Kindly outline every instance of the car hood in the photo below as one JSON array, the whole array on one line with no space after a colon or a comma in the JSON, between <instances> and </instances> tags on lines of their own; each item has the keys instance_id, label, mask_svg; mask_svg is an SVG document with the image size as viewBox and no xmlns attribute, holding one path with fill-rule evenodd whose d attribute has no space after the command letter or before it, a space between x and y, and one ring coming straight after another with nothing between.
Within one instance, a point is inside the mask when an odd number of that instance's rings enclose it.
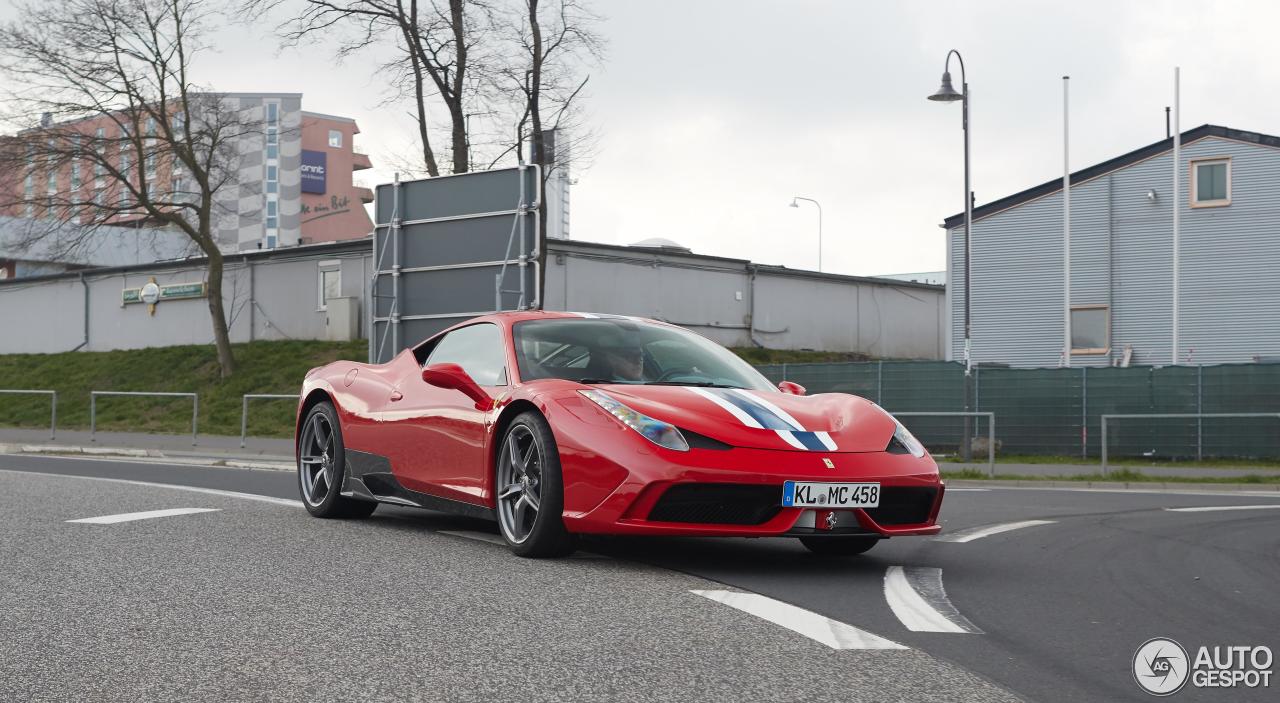
<instances>
[{"instance_id":1,"label":"car hood","mask_svg":"<svg viewBox=\"0 0 1280 703\"><path fill-rule=\"evenodd\" d=\"M782 450L832 452L884 452L897 426L892 417L873 403L858 396L835 393L799 396L776 392L737 389L670 386L605 384L596 387L636 410L652 417L737 447Z\"/></svg>"}]
</instances>

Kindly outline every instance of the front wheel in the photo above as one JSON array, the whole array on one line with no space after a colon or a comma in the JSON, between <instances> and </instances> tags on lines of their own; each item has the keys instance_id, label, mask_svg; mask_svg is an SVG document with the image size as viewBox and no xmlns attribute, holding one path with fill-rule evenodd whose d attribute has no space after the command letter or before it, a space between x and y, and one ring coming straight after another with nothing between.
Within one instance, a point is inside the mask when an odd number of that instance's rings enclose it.
<instances>
[{"instance_id":1,"label":"front wheel","mask_svg":"<svg viewBox=\"0 0 1280 703\"><path fill-rule=\"evenodd\" d=\"M850 537L800 537L800 542L813 553L828 556L849 556L862 554L874 547L882 538L876 537L854 536Z\"/></svg>"},{"instance_id":2,"label":"front wheel","mask_svg":"<svg viewBox=\"0 0 1280 703\"><path fill-rule=\"evenodd\" d=\"M562 520L563 488L558 451L551 429L540 413L529 411L516 416L507 428L496 456L495 476L496 508L502 536L516 555L529 558L567 556L575 550L575 536L567 531Z\"/></svg>"},{"instance_id":3,"label":"front wheel","mask_svg":"<svg viewBox=\"0 0 1280 703\"><path fill-rule=\"evenodd\" d=\"M363 518L373 513L378 504L344 497L340 493L345 471L345 449L336 410L330 402L320 402L311 409L304 420L298 446L298 476L300 493L305 507L311 515L323 518Z\"/></svg>"}]
</instances>

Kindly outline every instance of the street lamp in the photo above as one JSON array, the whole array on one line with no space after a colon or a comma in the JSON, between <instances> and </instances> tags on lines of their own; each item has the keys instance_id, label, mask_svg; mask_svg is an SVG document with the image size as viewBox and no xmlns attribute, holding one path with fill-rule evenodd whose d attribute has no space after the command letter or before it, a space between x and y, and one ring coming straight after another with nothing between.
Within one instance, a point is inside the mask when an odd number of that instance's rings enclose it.
<instances>
[{"instance_id":1,"label":"street lamp","mask_svg":"<svg viewBox=\"0 0 1280 703\"><path fill-rule=\"evenodd\" d=\"M947 53L940 88L927 98L932 101L943 102L961 101L962 107L962 125L964 140L964 296L963 302L964 366L964 408L967 413L971 410L972 363L971 350L971 274L972 191L970 183L969 92L963 59L959 52L953 49ZM960 66L962 86L961 92L956 92L952 85L949 62L952 55L956 56ZM965 440L961 455L967 459L969 454L970 418L965 416Z\"/></svg>"},{"instance_id":2,"label":"street lamp","mask_svg":"<svg viewBox=\"0 0 1280 703\"><path fill-rule=\"evenodd\" d=\"M799 208L798 201L804 201L812 203L817 207L818 215L818 271L822 272L822 209L820 203L816 200L810 198L799 196L793 196L793 200L789 207L795 208Z\"/></svg>"}]
</instances>

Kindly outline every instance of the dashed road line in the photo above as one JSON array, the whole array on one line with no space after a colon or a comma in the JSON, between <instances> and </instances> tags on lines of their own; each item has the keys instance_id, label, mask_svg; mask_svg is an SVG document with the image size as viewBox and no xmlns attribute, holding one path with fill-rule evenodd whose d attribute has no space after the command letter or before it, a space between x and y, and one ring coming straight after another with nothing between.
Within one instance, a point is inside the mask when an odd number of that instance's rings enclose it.
<instances>
[{"instance_id":1,"label":"dashed road line","mask_svg":"<svg viewBox=\"0 0 1280 703\"><path fill-rule=\"evenodd\" d=\"M974 528L944 535L934 538L935 541L957 543L967 543L984 537L1024 528L1056 523L1052 520L1026 520Z\"/></svg>"},{"instance_id":2,"label":"dashed road line","mask_svg":"<svg viewBox=\"0 0 1280 703\"><path fill-rule=\"evenodd\" d=\"M175 508L101 516L69 520L65 522L72 523L99 524L110 524L165 517L220 511L220 509L206 508Z\"/></svg>"},{"instance_id":3,"label":"dashed road line","mask_svg":"<svg viewBox=\"0 0 1280 703\"><path fill-rule=\"evenodd\" d=\"M1164 510L1172 512L1208 512L1225 511L1248 510L1271 509L1280 509L1280 504L1270 504L1266 505L1243 505L1221 506L1188 507L1176 508L1165 508Z\"/></svg>"},{"instance_id":4,"label":"dashed road line","mask_svg":"<svg viewBox=\"0 0 1280 703\"><path fill-rule=\"evenodd\" d=\"M693 594L724 604L795 632L836 650L907 650L908 647L853 626L783 602L754 593L722 590L691 590Z\"/></svg>"},{"instance_id":5,"label":"dashed road line","mask_svg":"<svg viewBox=\"0 0 1280 703\"><path fill-rule=\"evenodd\" d=\"M946 596L942 581L942 570L938 568L890 566L886 571L884 579L884 595L891 610L907 629L916 632L960 633L981 634L981 630L959 612Z\"/></svg>"}]
</instances>

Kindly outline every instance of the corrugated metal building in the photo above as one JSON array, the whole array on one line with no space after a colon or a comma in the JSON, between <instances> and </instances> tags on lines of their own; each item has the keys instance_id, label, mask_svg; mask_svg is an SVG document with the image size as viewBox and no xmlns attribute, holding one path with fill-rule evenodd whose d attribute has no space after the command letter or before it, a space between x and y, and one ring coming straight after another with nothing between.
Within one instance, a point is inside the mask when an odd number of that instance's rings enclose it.
<instances>
[{"instance_id":1,"label":"corrugated metal building","mask_svg":"<svg viewBox=\"0 0 1280 703\"><path fill-rule=\"evenodd\" d=\"M1280 356L1280 138L1206 124L1182 133L1179 197L1173 200L1173 139L1167 139L1071 174L1071 270L1072 366L1103 366L1125 363L1164 365L1173 362L1173 206L1180 208L1180 289L1177 363L1206 364L1251 362ZM1060 366L1064 361L1063 181L1058 179L981 206L973 210L971 322L972 352L974 363L1002 363L1017 367ZM948 359L963 359L964 274L963 213L945 219L948 236Z\"/></svg>"}]
</instances>

